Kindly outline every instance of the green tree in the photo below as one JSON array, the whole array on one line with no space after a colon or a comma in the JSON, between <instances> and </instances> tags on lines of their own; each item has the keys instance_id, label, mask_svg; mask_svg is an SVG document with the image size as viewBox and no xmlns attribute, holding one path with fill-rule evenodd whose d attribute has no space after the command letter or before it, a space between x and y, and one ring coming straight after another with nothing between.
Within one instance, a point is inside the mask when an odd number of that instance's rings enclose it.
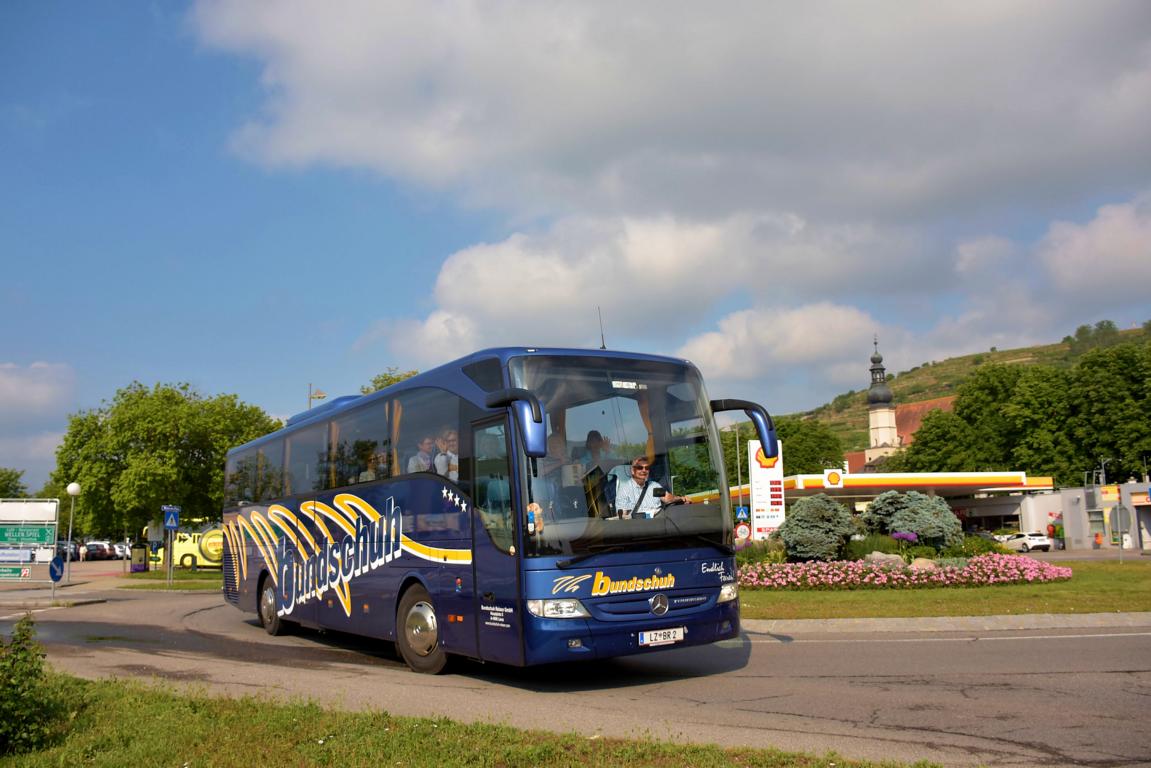
<instances>
[{"instance_id":1,"label":"green tree","mask_svg":"<svg viewBox=\"0 0 1151 768\"><path fill-rule=\"evenodd\" d=\"M83 488L76 507L76 530L90 534L135 534L158 515L162 504L180 504L185 519L218 519L222 507L224 456L228 449L277 429L280 424L257 407L241 403L234 394L206 398L186 384L168 385L158 384L151 388L136 382L118 391L110 404L71 416L50 484L61 487L74 480Z\"/></svg>"},{"instance_id":2,"label":"green tree","mask_svg":"<svg viewBox=\"0 0 1151 768\"><path fill-rule=\"evenodd\" d=\"M971 439L979 450L967 453L971 471L996 470L1010 466L1013 450L1020 437L1020 433L1006 413L1006 406L1013 395L1024 369L1018 366L996 364L980 367L959 385L954 413L972 429Z\"/></svg>"},{"instance_id":3,"label":"green tree","mask_svg":"<svg viewBox=\"0 0 1151 768\"><path fill-rule=\"evenodd\" d=\"M1042 366L1037 366L1024 370L1009 401L1005 404L1003 412L1017 438L1012 451L1010 468L1034 473L1051 474L1058 484L1069 485L1080 477L1083 457L1080 449L1067 427L1076 412L1070 396L1070 375L1068 371Z\"/></svg>"},{"instance_id":4,"label":"green tree","mask_svg":"<svg viewBox=\"0 0 1151 768\"><path fill-rule=\"evenodd\" d=\"M892 458L896 464L902 464L897 471L922 472L963 471L975 471L980 463L977 454L979 449L973 428L956 413L934 409L925 415L920 428L915 434L913 443Z\"/></svg>"},{"instance_id":5,"label":"green tree","mask_svg":"<svg viewBox=\"0 0 1151 768\"><path fill-rule=\"evenodd\" d=\"M787 550L790 560L832 560L839 556L856 529L852 514L843 506L824 493L797 500L788 511L785 519L778 532Z\"/></svg>"},{"instance_id":6,"label":"green tree","mask_svg":"<svg viewBox=\"0 0 1151 768\"><path fill-rule=\"evenodd\" d=\"M378 391L394 384L405 380L419 374L418 370L401 371L396 367L388 367L385 372L379 374L372 378L371 382L367 385L361 387L361 393L366 395Z\"/></svg>"},{"instance_id":7,"label":"green tree","mask_svg":"<svg viewBox=\"0 0 1151 768\"><path fill-rule=\"evenodd\" d=\"M1093 350L1084 355L1071 372L1068 396L1074 404L1074 412L1067 426L1069 436L1080 448L1081 470L1097 466L1101 459L1111 459L1106 471L1112 479L1124 479L1141 474L1143 470L1142 458L1151 454L1151 341L1139 344L1122 344L1107 348Z\"/></svg>"},{"instance_id":8,"label":"green tree","mask_svg":"<svg viewBox=\"0 0 1151 768\"><path fill-rule=\"evenodd\" d=\"M27 488L22 480L24 471L10 468L0 467L0 498L24 498L27 494Z\"/></svg>"},{"instance_id":9,"label":"green tree","mask_svg":"<svg viewBox=\"0 0 1151 768\"><path fill-rule=\"evenodd\" d=\"M787 475L821 473L826 469L842 467L843 461L843 449L840 440L825 423L812 419L790 418L784 417L776 421L777 433L783 445L784 470Z\"/></svg>"}]
</instances>

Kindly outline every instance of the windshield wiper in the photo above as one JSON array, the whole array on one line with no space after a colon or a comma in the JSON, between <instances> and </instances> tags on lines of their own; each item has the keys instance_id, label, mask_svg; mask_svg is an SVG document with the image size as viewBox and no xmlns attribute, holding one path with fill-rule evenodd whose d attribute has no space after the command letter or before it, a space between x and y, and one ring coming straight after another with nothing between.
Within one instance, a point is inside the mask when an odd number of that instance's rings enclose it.
<instances>
[{"instance_id":1,"label":"windshield wiper","mask_svg":"<svg viewBox=\"0 0 1151 768\"><path fill-rule=\"evenodd\" d=\"M611 553L625 551L626 547L619 545L613 545L594 551L585 552L562 561L557 561L556 567L560 569L565 569L598 555Z\"/></svg>"}]
</instances>

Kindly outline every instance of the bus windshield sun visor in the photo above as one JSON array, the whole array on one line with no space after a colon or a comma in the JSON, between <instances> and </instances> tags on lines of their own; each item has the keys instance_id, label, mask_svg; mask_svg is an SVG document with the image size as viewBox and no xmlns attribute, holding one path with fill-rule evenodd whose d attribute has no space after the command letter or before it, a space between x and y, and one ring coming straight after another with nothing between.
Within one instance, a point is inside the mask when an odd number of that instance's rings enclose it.
<instances>
[{"instance_id":1,"label":"bus windshield sun visor","mask_svg":"<svg viewBox=\"0 0 1151 768\"><path fill-rule=\"evenodd\" d=\"M520 388L506 388L488 394L485 399L485 403L488 408L512 407L515 414L517 427L524 445L525 454L530 457L541 458L547 456L546 433L546 425L543 409L537 397L530 391Z\"/></svg>"},{"instance_id":2,"label":"bus windshield sun visor","mask_svg":"<svg viewBox=\"0 0 1151 768\"><path fill-rule=\"evenodd\" d=\"M736 410L743 410L753 423L766 458L774 458L778 453L777 447L778 443L776 431L772 418L763 407L753 402L733 399L724 399L722 400L711 400L710 405L713 413Z\"/></svg>"}]
</instances>

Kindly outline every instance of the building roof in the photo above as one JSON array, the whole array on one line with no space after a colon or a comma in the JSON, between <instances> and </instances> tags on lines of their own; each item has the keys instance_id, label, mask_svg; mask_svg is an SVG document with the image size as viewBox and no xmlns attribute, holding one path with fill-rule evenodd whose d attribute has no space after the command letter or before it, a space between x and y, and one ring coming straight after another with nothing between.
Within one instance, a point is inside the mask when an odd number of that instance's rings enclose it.
<instances>
[{"instance_id":1,"label":"building roof","mask_svg":"<svg viewBox=\"0 0 1151 768\"><path fill-rule=\"evenodd\" d=\"M927 413L934 410L949 412L953 410L956 396L952 395L911 403L896 405L896 429L902 448L910 445L914 440L914 435L922 425L923 420Z\"/></svg>"}]
</instances>

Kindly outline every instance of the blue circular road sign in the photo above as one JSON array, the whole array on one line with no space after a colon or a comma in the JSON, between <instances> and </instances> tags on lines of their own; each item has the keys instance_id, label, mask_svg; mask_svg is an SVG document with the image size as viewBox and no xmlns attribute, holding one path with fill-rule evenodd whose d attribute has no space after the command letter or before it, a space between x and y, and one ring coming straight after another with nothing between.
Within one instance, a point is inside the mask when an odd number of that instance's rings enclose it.
<instances>
[{"instance_id":1,"label":"blue circular road sign","mask_svg":"<svg viewBox=\"0 0 1151 768\"><path fill-rule=\"evenodd\" d=\"M64 561L60 556L56 556L51 561L49 565L49 573L50 577L53 582L58 582L63 578L64 570Z\"/></svg>"}]
</instances>

